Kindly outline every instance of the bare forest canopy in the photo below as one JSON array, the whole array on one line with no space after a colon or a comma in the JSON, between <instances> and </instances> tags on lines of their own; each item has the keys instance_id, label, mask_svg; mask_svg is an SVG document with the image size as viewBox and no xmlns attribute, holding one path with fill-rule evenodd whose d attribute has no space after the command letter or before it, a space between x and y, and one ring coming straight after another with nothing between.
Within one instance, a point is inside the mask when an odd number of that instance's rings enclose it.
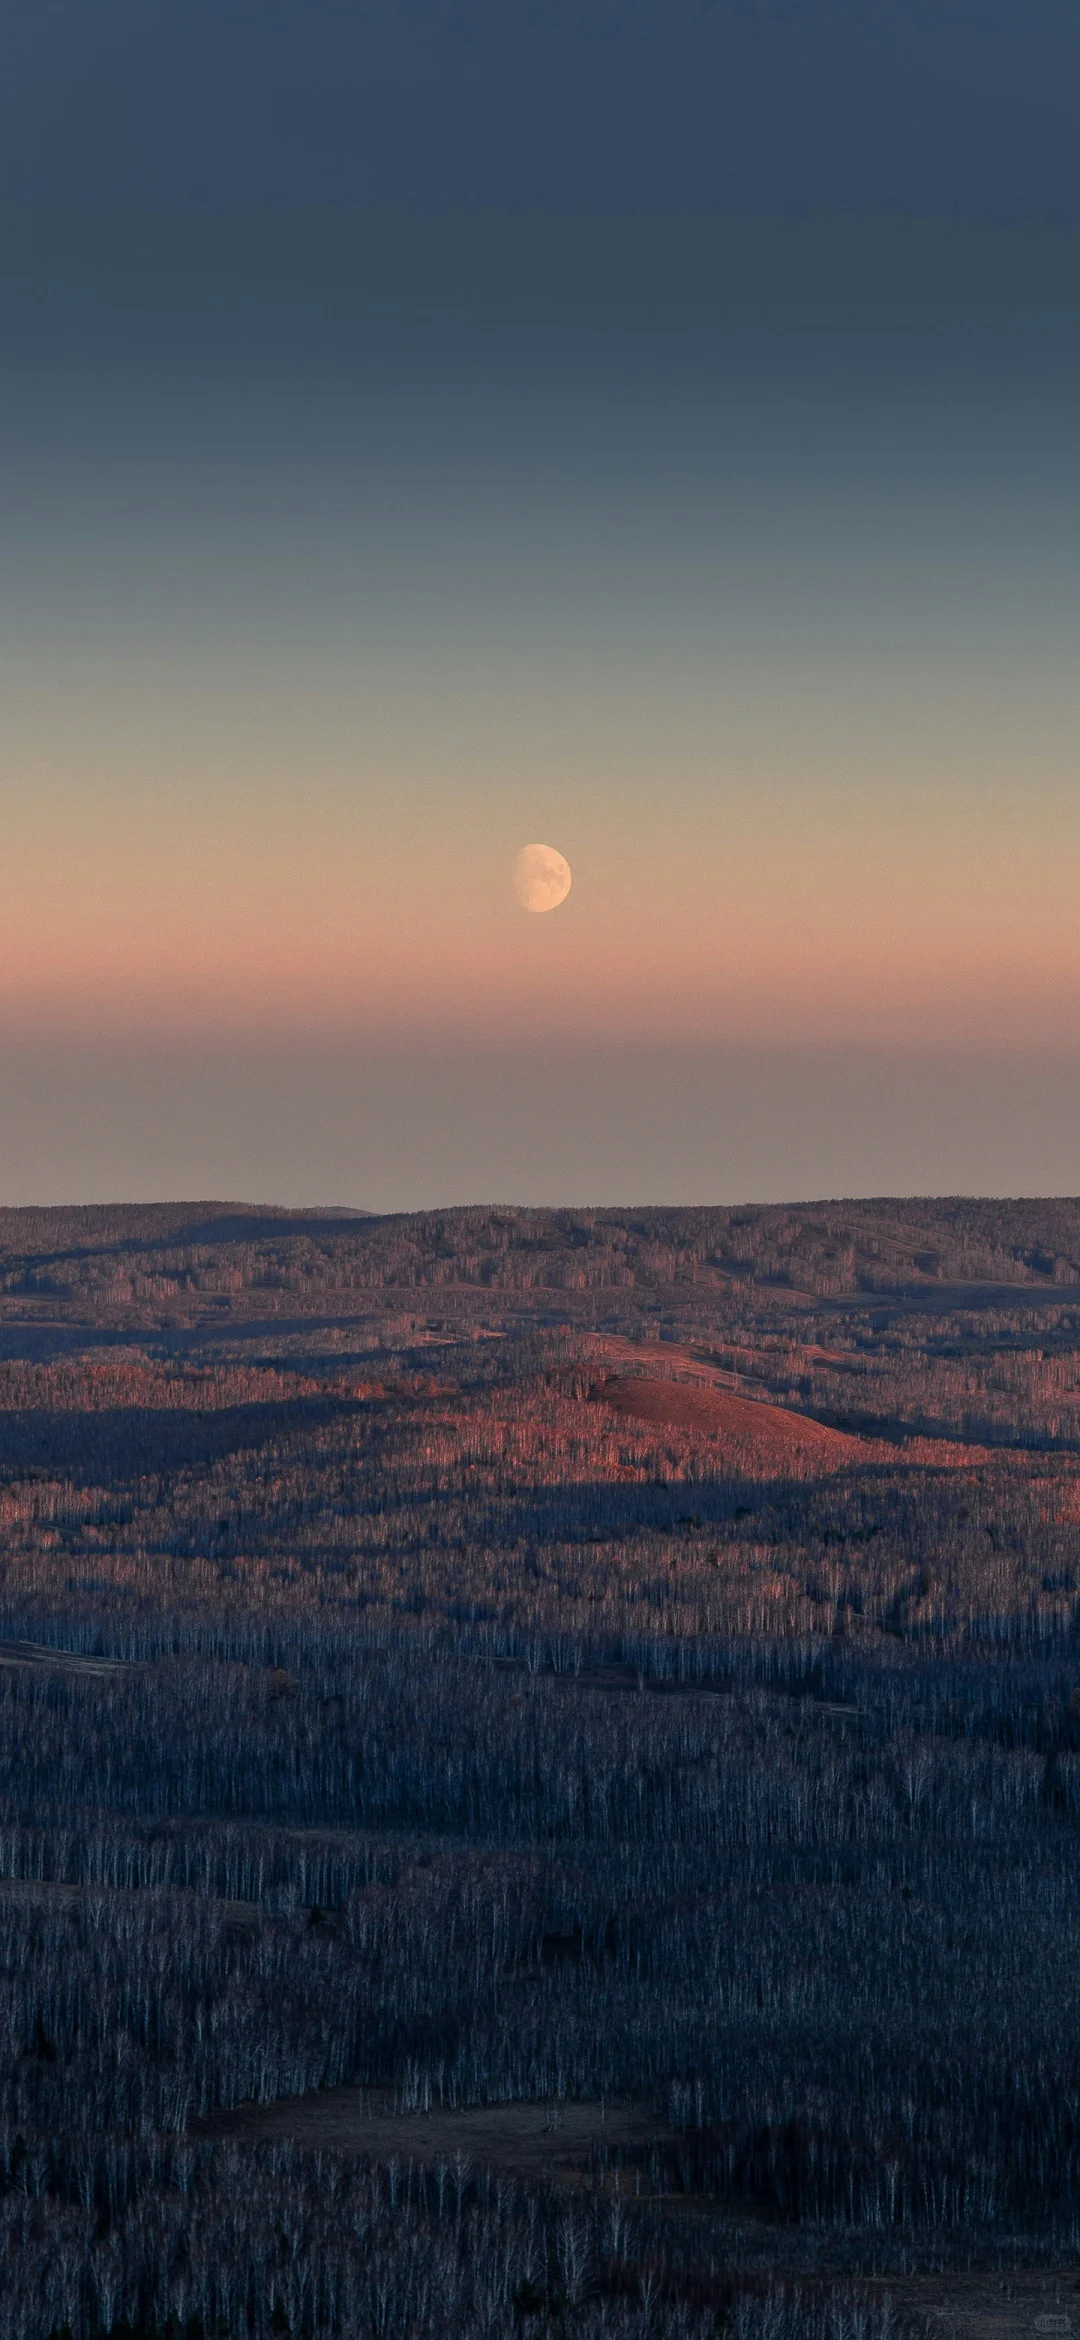
<instances>
[{"instance_id":1,"label":"bare forest canopy","mask_svg":"<svg viewBox=\"0 0 1080 2340\"><path fill-rule=\"evenodd\" d=\"M459 1211L385 1218L212 1204L0 1213L0 2329L13 2340L391 2335L507 2340L513 2335L894 2337L924 2327L934 2285L999 2280L1079 2324L1080 2049L1080 1203L941 1201L733 1210Z\"/></svg>"}]
</instances>

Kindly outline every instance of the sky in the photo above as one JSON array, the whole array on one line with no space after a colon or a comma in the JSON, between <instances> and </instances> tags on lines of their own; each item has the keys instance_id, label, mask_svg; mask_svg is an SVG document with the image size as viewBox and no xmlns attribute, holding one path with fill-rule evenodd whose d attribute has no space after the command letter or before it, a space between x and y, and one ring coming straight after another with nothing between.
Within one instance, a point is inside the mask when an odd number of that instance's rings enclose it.
<instances>
[{"instance_id":1,"label":"sky","mask_svg":"<svg viewBox=\"0 0 1080 2340\"><path fill-rule=\"evenodd\" d=\"M204 1194L398 1209L448 1201L730 1201L845 1193L1075 1191L1080 1181L1080 469L1080 29L1059 0L753 0L461 5L14 0L0 88L0 1191L7 1202ZM531 839L566 855L574 885L550 915L522 912L509 871Z\"/></svg>"}]
</instances>

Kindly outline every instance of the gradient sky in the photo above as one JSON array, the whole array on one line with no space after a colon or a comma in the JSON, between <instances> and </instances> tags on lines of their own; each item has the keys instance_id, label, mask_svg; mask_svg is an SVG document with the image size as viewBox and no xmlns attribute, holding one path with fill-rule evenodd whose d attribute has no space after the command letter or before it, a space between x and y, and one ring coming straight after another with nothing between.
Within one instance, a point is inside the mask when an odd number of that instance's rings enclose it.
<instances>
[{"instance_id":1,"label":"gradient sky","mask_svg":"<svg viewBox=\"0 0 1080 2340\"><path fill-rule=\"evenodd\" d=\"M1080 1181L1080 469L1080 44L1073 6L966 4L634 6L109 6L14 7L0 108L0 1178L7 1201L210 1191L402 1208L434 1200L701 1199L892 1188L1075 1189ZM568 855L574 889L551 917L525 917L509 890L510 861L534 837Z\"/></svg>"}]
</instances>

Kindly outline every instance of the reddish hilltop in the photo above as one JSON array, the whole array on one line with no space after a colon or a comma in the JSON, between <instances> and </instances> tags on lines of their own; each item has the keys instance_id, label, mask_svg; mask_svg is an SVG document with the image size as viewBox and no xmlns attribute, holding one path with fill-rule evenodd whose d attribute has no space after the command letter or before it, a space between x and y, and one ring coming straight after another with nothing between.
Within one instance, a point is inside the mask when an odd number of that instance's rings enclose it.
<instances>
[{"instance_id":1,"label":"reddish hilltop","mask_svg":"<svg viewBox=\"0 0 1080 2340\"><path fill-rule=\"evenodd\" d=\"M752 1475L840 1469L866 1459L874 1451L865 1441L778 1406L736 1396L728 1390L664 1379L613 1375L596 1385L590 1394L594 1401L606 1404L625 1417L722 1442L728 1463Z\"/></svg>"}]
</instances>

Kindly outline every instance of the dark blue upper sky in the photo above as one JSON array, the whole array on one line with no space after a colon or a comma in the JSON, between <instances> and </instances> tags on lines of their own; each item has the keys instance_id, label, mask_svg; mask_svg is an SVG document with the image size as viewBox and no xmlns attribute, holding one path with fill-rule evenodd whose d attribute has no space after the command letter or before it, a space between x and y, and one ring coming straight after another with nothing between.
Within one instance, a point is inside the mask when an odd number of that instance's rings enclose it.
<instances>
[{"instance_id":1,"label":"dark blue upper sky","mask_svg":"<svg viewBox=\"0 0 1080 2340\"><path fill-rule=\"evenodd\" d=\"M0 78L0 201L256 209L312 203L619 211L882 212L1033 222L1080 220L1080 17L1074 0L661 0L290 0L6 0Z\"/></svg>"}]
</instances>

